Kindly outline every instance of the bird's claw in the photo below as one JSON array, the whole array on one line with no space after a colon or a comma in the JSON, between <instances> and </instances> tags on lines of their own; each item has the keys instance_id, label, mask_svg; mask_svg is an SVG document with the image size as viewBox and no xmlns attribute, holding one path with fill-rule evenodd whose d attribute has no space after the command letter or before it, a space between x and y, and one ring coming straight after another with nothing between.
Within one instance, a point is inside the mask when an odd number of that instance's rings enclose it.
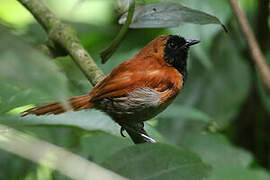
<instances>
[{"instance_id":1,"label":"bird's claw","mask_svg":"<svg viewBox=\"0 0 270 180\"><path fill-rule=\"evenodd\" d=\"M122 137L126 137L123 133L125 130L125 128L121 126L120 131L120 133Z\"/></svg>"},{"instance_id":2,"label":"bird's claw","mask_svg":"<svg viewBox=\"0 0 270 180\"><path fill-rule=\"evenodd\" d=\"M149 143L157 143L155 142L157 141L152 138L144 134L140 133L140 137L141 135L145 141Z\"/></svg>"}]
</instances>

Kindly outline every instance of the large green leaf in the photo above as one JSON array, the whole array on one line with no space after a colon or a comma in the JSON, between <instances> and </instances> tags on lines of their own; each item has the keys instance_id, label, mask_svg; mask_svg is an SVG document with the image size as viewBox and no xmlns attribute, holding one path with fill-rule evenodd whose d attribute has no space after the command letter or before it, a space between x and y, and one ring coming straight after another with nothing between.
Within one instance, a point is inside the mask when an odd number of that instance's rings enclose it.
<instances>
[{"instance_id":1,"label":"large green leaf","mask_svg":"<svg viewBox=\"0 0 270 180\"><path fill-rule=\"evenodd\" d=\"M210 127L214 127L214 120L205 113L193 107L186 106L180 105L176 103L174 103L168 107L165 111L158 115L158 126L159 131L163 134L167 141L165 142L172 143L177 143L186 132L187 131L195 131L193 130L202 131L206 130Z\"/></svg>"},{"instance_id":2,"label":"large green leaf","mask_svg":"<svg viewBox=\"0 0 270 180\"><path fill-rule=\"evenodd\" d=\"M130 25L131 28L159 28L174 27L179 25L182 23L204 24L219 24L223 26L219 19L216 17L198 10L196 10L183 6L182 4L170 2L163 2L157 3L149 4L136 8L134 13L132 22ZM120 24L124 24L128 14L124 14L119 21Z\"/></svg>"},{"instance_id":3,"label":"large green leaf","mask_svg":"<svg viewBox=\"0 0 270 180\"><path fill-rule=\"evenodd\" d=\"M57 125L75 127L83 129L87 131L103 131L112 134L120 136L120 126L115 123L110 117L99 111L93 110L85 110L87 111L73 112L68 112L58 115L49 115L39 116L31 115L21 118L23 117L8 115L4 115L0 116L0 123L19 127L22 126L26 126L49 125ZM162 141L162 137L156 130L146 123L146 127L145 128L151 137L159 141Z\"/></svg>"},{"instance_id":4,"label":"large green leaf","mask_svg":"<svg viewBox=\"0 0 270 180\"><path fill-rule=\"evenodd\" d=\"M16 107L17 107L28 104L37 103L41 100L41 95L38 93L34 91L21 89L16 86L0 80L1 87L0 90L0 113L3 113L8 111Z\"/></svg>"},{"instance_id":5,"label":"large green leaf","mask_svg":"<svg viewBox=\"0 0 270 180\"><path fill-rule=\"evenodd\" d=\"M247 168L250 164L251 163L253 158L252 158L251 154L246 151L239 148L237 148L231 145L229 141L223 136L219 134L205 134L193 132L186 135L179 143L186 146L193 151L199 154L204 161L210 164L215 168L224 168L230 164L230 168L239 167Z\"/></svg>"},{"instance_id":6,"label":"large green leaf","mask_svg":"<svg viewBox=\"0 0 270 180\"><path fill-rule=\"evenodd\" d=\"M128 139L130 138L123 138L112 135L105 133L99 132L101 133L96 133L90 136L85 136L81 138L80 146L81 150L80 154L84 157L89 159L94 162L99 164L109 157L110 156L120 150L126 147L133 145L133 143Z\"/></svg>"},{"instance_id":7,"label":"large green leaf","mask_svg":"<svg viewBox=\"0 0 270 180\"><path fill-rule=\"evenodd\" d=\"M29 103L43 103L46 101L58 100L63 102L66 97L69 93L67 88L66 79L64 75L60 73L56 65L48 58L33 48L25 42L20 40L14 36L0 30L0 80L1 84L0 93L0 108L2 112L7 111L18 106L25 105Z\"/></svg>"},{"instance_id":8,"label":"large green leaf","mask_svg":"<svg viewBox=\"0 0 270 180\"><path fill-rule=\"evenodd\" d=\"M195 9L199 9L200 11L207 12L211 14L213 14L217 17L223 22L226 22L231 17L232 13L231 7L229 3L225 0L218 0L220 1L212 0L197 1L183 0L173 0L171 1L179 2L179 1L185 5L186 6L191 7ZM209 27L208 29L210 29Z\"/></svg>"},{"instance_id":9,"label":"large green leaf","mask_svg":"<svg viewBox=\"0 0 270 180\"><path fill-rule=\"evenodd\" d=\"M210 170L209 166L204 164L197 155L180 147L176 147L164 144L154 143L156 144L142 144L128 147L117 152L111 156L102 163L104 167L112 170L123 176L127 177L131 179L146 180L163 180L173 179L184 180L201 180L205 178L209 175Z\"/></svg>"}]
</instances>

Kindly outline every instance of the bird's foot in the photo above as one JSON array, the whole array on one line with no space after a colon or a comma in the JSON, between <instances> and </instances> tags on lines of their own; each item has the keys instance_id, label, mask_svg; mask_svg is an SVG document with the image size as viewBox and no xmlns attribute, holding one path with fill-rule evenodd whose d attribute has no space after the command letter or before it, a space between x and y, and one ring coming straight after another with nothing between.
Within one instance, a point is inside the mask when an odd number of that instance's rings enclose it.
<instances>
[{"instance_id":1,"label":"bird's foot","mask_svg":"<svg viewBox=\"0 0 270 180\"><path fill-rule=\"evenodd\" d=\"M125 124L120 124L121 127L120 132L121 136L126 137L123 132L127 130L130 131L131 131L136 134L140 136L144 141L150 143L154 143L156 142L153 138L149 137L143 128L144 127L144 123L141 123L138 129L138 126L129 125Z\"/></svg>"},{"instance_id":2,"label":"bird's foot","mask_svg":"<svg viewBox=\"0 0 270 180\"><path fill-rule=\"evenodd\" d=\"M125 130L126 129L122 126L121 125L120 132L120 133L122 137L126 137L123 133Z\"/></svg>"}]
</instances>

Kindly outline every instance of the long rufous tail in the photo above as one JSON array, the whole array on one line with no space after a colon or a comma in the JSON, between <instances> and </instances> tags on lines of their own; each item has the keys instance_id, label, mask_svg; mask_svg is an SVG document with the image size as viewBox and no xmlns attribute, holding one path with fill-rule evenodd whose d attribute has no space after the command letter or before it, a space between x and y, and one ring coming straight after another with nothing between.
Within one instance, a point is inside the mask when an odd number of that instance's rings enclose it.
<instances>
[{"instance_id":1,"label":"long rufous tail","mask_svg":"<svg viewBox=\"0 0 270 180\"><path fill-rule=\"evenodd\" d=\"M21 116L25 116L31 114L39 115L50 114L59 114L67 111L59 102L55 102L46 105L32 108L25 111L21 114ZM90 102L90 97L87 93L87 95L83 95L71 98L68 100L69 104L69 106L73 109L71 110L77 111L90 108L94 105L91 103Z\"/></svg>"}]
</instances>

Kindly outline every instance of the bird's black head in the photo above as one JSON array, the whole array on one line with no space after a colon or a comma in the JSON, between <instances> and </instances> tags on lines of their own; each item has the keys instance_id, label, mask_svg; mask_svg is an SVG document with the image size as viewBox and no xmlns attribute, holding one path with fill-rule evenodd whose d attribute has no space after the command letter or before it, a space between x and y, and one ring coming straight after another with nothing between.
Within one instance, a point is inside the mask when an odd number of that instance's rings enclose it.
<instances>
[{"instance_id":1,"label":"bird's black head","mask_svg":"<svg viewBox=\"0 0 270 180\"><path fill-rule=\"evenodd\" d=\"M169 35L169 37L166 44L165 43L164 53L164 57L165 61L171 65L175 68L182 74L184 82L186 80L187 76L186 64L187 64L188 51L190 46L196 44L200 42L201 41L195 40L187 40L182 37L175 35Z\"/></svg>"}]
</instances>

